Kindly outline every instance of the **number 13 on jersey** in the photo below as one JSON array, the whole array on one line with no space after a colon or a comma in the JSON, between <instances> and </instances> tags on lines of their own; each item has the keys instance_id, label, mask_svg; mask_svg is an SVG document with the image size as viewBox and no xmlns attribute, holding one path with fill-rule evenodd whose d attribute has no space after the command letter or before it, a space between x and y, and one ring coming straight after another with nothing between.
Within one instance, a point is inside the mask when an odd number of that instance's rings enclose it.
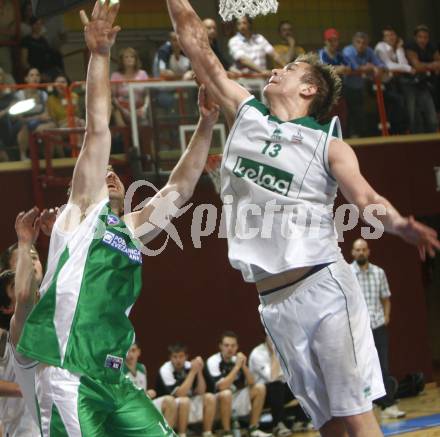
<instances>
[{"instance_id":1,"label":"number 13 on jersey","mask_svg":"<svg viewBox=\"0 0 440 437\"><path fill-rule=\"evenodd\" d=\"M262 151L262 154L270 156L270 157L274 158L278 157L279 154L282 149L282 146L279 144L274 144L272 145L271 141L266 141L265 144L266 142L265 146Z\"/></svg>"}]
</instances>

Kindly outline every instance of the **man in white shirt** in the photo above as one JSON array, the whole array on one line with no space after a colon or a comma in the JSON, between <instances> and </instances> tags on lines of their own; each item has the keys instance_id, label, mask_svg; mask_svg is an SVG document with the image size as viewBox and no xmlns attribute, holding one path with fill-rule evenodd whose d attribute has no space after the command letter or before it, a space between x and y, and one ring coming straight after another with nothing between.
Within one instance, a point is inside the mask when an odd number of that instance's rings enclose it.
<instances>
[{"instance_id":1,"label":"man in white shirt","mask_svg":"<svg viewBox=\"0 0 440 437\"><path fill-rule=\"evenodd\" d=\"M389 72L396 74L384 79L385 89L384 95L388 118L391 126L391 133L396 134L403 134L408 132L409 122L409 115L407 109L408 105L405 104L405 97L409 84L413 79L416 70L409 64L405 54L403 41L391 26L387 26L382 29L383 40L376 45L375 49L375 53L385 65Z\"/></svg>"},{"instance_id":2,"label":"man in white shirt","mask_svg":"<svg viewBox=\"0 0 440 437\"><path fill-rule=\"evenodd\" d=\"M265 37L260 34L254 33L252 27L252 20L246 16L238 19L236 23L237 29L237 34L229 40L228 45L230 54L234 61L237 69L244 73L258 73L269 74L267 66L267 55L278 65L284 66L285 64L279 55Z\"/></svg>"}]
</instances>

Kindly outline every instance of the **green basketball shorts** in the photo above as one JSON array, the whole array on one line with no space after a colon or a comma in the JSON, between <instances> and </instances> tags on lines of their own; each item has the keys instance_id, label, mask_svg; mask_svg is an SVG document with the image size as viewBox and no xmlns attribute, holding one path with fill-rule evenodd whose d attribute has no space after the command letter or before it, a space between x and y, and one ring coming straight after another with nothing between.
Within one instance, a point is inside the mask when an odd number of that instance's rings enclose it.
<instances>
[{"instance_id":1,"label":"green basketball shorts","mask_svg":"<svg viewBox=\"0 0 440 437\"><path fill-rule=\"evenodd\" d=\"M167 423L162 415L143 391L136 388L131 381L123 376L119 384L110 384L95 380L89 377L72 373L64 369L40 364L37 369L35 378L36 390L42 434L43 437L171 437L175 437L175 433Z\"/></svg>"}]
</instances>

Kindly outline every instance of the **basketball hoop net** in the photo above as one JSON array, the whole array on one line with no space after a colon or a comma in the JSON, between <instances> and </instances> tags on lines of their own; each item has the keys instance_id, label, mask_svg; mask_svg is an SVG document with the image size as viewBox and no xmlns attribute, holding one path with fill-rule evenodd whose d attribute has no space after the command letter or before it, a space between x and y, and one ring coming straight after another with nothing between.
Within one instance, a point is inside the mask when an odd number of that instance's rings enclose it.
<instances>
[{"instance_id":1,"label":"basketball hoop net","mask_svg":"<svg viewBox=\"0 0 440 437\"><path fill-rule=\"evenodd\" d=\"M220 193L221 187L221 181L220 170L222 158L222 155L209 155L205 166L205 170L212 182L214 186L217 193Z\"/></svg>"},{"instance_id":2,"label":"basketball hoop net","mask_svg":"<svg viewBox=\"0 0 440 437\"><path fill-rule=\"evenodd\" d=\"M220 14L224 21L230 21L235 18L240 18L246 15L253 18L258 15L265 15L269 13L276 13L278 8L278 0L220 0Z\"/></svg>"}]
</instances>

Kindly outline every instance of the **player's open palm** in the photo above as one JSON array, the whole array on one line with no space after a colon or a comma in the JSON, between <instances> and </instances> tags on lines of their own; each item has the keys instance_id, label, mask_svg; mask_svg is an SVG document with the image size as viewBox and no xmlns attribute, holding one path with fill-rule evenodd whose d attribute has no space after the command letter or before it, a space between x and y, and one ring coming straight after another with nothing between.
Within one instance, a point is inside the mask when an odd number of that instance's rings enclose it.
<instances>
[{"instance_id":1,"label":"player's open palm","mask_svg":"<svg viewBox=\"0 0 440 437\"><path fill-rule=\"evenodd\" d=\"M115 20L117 16L119 8L119 4L109 0L101 1L102 0L97 0L94 7L90 21L84 10L80 10L80 16L82 23L84 26L85 40L90 52L104 55L108 55L115 41L117 33L121 30L119 26L113 26Z\"/></svg>"},{"instance_id":2,"label":"player's open palm","mask_svg":"<svg viewBox=\"0 0 440 437\"><path fill-rule=\"evenodd\" d=\"M198 102L200 117L205 121L213 125L217 122L219 115L219 110L220 112L219 106L210 99L207 92L206 87L202 84L199 89Z\"/></svg>"},{"instance_id":3,"label":"player's open palm","mask_svg":"<svg viewBox=\"0 0 440 437\"><path fill-rule=\"evenodd\" d=\"M34 207L34 208L27 212L20 212L16 218L15 224L15 228L17 236L19 243L27 244L30 245L34 244L37 239L39 234L40 226L39 212L38 208Z\"/></svg>"},{"instance_id":4,"label":"player's open palm","mask_svg":"<svg viewBox=\"0 0 440 437\"><path fill-rule=\"evenodd\" d=\"M399 228L399 234L405 241L418 247L419 253L422 260L426 260L426 252L433 258L435 255L435 251L440 249L440 242L438 239L437 232L433 229L415 220L411 215L405 223Z\"/></svg>"}]
</instances>

